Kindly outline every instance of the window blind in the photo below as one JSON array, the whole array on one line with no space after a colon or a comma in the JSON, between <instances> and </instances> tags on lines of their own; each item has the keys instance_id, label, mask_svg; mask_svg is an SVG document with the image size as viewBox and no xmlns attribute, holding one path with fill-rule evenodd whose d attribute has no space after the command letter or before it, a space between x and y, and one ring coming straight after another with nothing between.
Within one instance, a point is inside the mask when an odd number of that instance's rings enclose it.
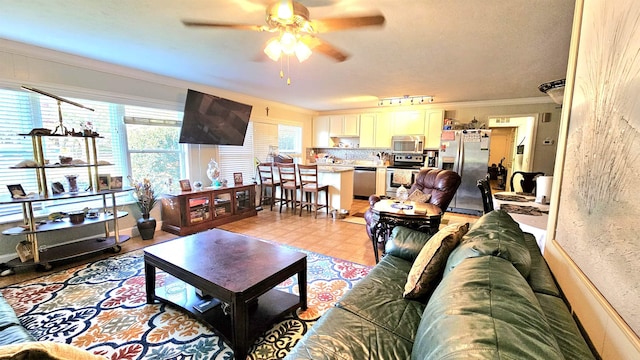
<instances>
[{"instance_id":1,"label":"window blind","mask_svg":"<svg viewBox=\"0 0 640 360\"><path fill-rule=\"evenodd\" d=\"M32 169L9 169L24 160L33 160L33 150L31 137L19 136L18 134L29 133L33 127L31 112L32 105L29 93L0 89L0 154L0 183L5 194L9 194L7 185L21 184L26 193L38 191L36 177L36 171ZM0 205L0 215L20 212L23 208L18 204Z\"/></svg>"},{"instance_id":2,"label":"window blind","mask_svg":"<svg viewBox=\"0 0 640 360\"><path fill-rule=\"evenodd\" d=\"M255 181L255 169L256 165L254 161L254 142L253 129L254 123L250 120L247 130L243 146L232 146L220 145L219 148L219 163L218 161L222 179L226 179L231 186L233 183L233 173L242 172L243 176L243 180L246 185Z\"/></svg>"},{"instance_id":3,"label":"window blind","mask_svg":"<svg viewBox=\"0 0 640 360\"><path fill-rule=\"evenodd\" d=\"M261 123L257 122L253 124L254 148L254 155L260 162L264 162L268 160L269 150L269 146L278 146L278 126L275 124Z\"/></svg>"}]
</instances>

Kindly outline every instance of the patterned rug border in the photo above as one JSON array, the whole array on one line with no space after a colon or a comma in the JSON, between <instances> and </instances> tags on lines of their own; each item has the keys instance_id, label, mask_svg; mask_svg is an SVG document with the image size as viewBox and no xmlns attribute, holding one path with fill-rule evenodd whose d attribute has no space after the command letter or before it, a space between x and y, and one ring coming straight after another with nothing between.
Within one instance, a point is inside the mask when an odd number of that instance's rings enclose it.
<instances>
[{"instance_id":1,"label":"patterned rug border","mask_svg":"<svg viewBox=\"0 0 640 360\"><path fill-rule=\"evenodd\" d=\"M0 290L16 312L21 322L37 339L68 343L112 359L233 359L233 352L211 329L191 315L170 305L160 304L147 305L144 284L143 248L65 269L7 286ZM297 311L287 315L256 340L248 359L274 359L284 357L316 320L356 283L368 273L371 267L317 253L292 246L259 239L271 243L305 253L308 257L308 311ZM297 278L293 277L276 287L281 290L297 294ZM162 272L157 273L157 287L166 286L172 277Z\"/></svg>"}]
</instances>

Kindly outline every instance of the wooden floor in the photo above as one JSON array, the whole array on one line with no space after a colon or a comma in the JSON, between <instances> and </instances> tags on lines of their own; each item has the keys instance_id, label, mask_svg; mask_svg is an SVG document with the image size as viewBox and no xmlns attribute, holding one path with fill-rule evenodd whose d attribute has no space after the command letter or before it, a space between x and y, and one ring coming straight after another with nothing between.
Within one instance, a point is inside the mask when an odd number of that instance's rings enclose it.
<instances>
[{"instance_id":1,"label":"wooden floor","mask_svg":"<svg viewBox=\"0 0 640 360\"><path fill-rule=\"evenodd\" d=\"M278 212L276 208L272 212L267 205L264 210L258 212L258 216L245 219L221 226L219 228L285 244L366 265L375 265L372 245L367 235L361 218L334 219L325 212L319 213L317 219L310 213L303 211L302 217L288 209L283 209L282 213ZM161 231L157 231L153 240L143 240L137 236L122 244L122 253L137 250L153 244L173 239L175 235ZM0 287L2 287L34 278L47 273L38 272L32 267L17 269L16 274L0 278ZM111 256L111 253L100 253L77 258L72 261L53 263L53 271L57 271ZM463 222L474 222L478 217L458 214L446 213L442 223ZM368 206L368 202L364 200L355 200L350 213L364 212Z\"/></svg>"}]
</instances>

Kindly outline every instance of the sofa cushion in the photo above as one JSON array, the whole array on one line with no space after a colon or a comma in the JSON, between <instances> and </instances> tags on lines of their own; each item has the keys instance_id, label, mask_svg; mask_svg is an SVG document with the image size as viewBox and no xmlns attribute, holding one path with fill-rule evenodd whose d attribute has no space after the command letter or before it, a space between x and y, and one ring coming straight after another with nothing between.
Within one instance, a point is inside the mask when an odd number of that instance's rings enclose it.
<instances>
[{"instance_id":1,"label":"sofa cushion","mask_svg":"<svg viewBox=\"0 0 640 360\"><path fill-rule=\"evenodd\" d=\"M321 317L307 332L300 341L284 359L343 360L380 359L409 359L413 343L383 328L373 325L369 321L341 308L332 308Z\"/></svg>"},{"instance_id":2,"label":"sofa cushion","mask_svg":"<svg viewBox=\"0 0 640 360\"><path fill-rule=\"evenodd\" d=\"M433 235L416 230L411 229L403 226L396 226L392 231L385 245L385 254L391 255L412 262L415 260L423 247Z\"/></svg>"},{"instance_id":3,"label":"sofa cushion","mask_svg":"<svg viewBox=\"0 0 640 360\"><path fill-rule=\"evenodd\" d=\"M13 309L7 302L0 292L0 330L13 325L19 325L20 323Z\"/></svg>"},{"instance_id":4,"label":"sofa cushion","mask_svg":"<svg viewBox=\"0 0 640 360\"><path fill-rule=\"evenodd\" d=\"M536 298L526 281L510 262L500 257L490 256L465 259L443 279L432 295L424 311L415 341L411 359L439 359L476 358L499 359L563 359L562 354L546 320L545 316Z\"/></svg>"},{"instance_id":5,"label":"sofa cushion","mask_svg":"<svg viewBox=\"0 0 640 360\"><path fill-rule=\"evenodd\" d=\"M386 255L369 273L365 278L361 280L346 294L337 302L336 306L344 309L378 326L396 334L406 340L412 342L415 336L425 304L418 301L405 299L402 295L408 272L411 267L411 263L397 257Z\"/></svg>"},{"instance_id":6,"label":"sofa cushion","mask_svg":"<svg viewBox=\"0 0 640 360\"><path fill-rule=\"evenodd\" d=\"M535 238L532 234L524 233L524 240L530 252L531 260L531 266L529 276L527 280L532 289L536 293L541 293L550 295L560 297L561 293L549 268L541 253Z\"/></svg>"},{"instance_id":7,"label":"sofa cushion","mask_svg":"<svg viewBox=\"0 0 640 360\"><path fill-rule=\"evenodd\" d=\"M594 359L594 355L589 348L572 317L563 299L550 295L539 293L535 294L550 326L553 334L565 358L566 359L587 360Z\"/></svg>"},{"instance_id":8,"label":"sofa cushion","mask_svg":"<svg viewBox=\"0 0 640 360\"><path fill-rule=\"evenodd\" d=\"M422 299L428 297L441 279L444 267L451 252L458 244L463 235L469 230L469 223L455 223L446 226L433 235L428 242L424 245L411 268L404 289L403 297L411 299Z\"/></svg>"},{"instance_id":9,"label":"sofa cushion","mask_svg":"<svg viewBox=\"0 0 640 360\"><path fill-rule=\"evenodd\" d=\"M0 359L29 360L92 360L105 359L104 357L98 356L74 346L62 343L44 341L42 342L28 342L5 346L0 346Z\"/></svg>"},{"instance_id":10,"label":"sofa cushion","mask_svg":"<svg viewBox=\"0 0 640 360\"><path fill-rule=\"evenodd\" d=\"M0 331L0 344L4 345L21 343L29 341L35 341L35 339L25 328L20 325L10 325Z\"/></svg>"},{"instance_id":11,"label":"sofa cushion","mask_svg":"<svg viewBox=\"0 0 640 360\"><path fill-rule=\"evenodd\" d=\"M531 256L524 240L524 236L517 222L515 222L507 212L500 210L494 210L484 215L474 223L462 240L460 245L453 251L449 258L445 269L444 276L459 264L467 258L486 256L488 255L500 257L511 262L520 273L526 278L529 276L531 265Z\"/></svg>"},{"instance_id":12,"label":"sofa cushion","mask_svg":"<svg viewBox=\"0 0 640 360\"><path fill-rule=\"evenodd\" d=\"M29 341L35 341L35 339L20 323L12 307L7 302L0 292L0 343L2 345L19 343Z\"/></svg>"}]
</instances>

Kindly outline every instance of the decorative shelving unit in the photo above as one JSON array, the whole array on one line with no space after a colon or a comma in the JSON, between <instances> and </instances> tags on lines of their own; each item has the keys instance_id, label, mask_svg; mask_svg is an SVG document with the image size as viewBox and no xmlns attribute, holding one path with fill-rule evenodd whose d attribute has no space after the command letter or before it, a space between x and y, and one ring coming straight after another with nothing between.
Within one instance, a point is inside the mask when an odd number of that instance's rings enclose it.
<instances>
[{"instance_id":1,"label":"decorative shelving unit","mask_svg":"<svg viewBox=\"0 0 640 360\"><path fill-rule=\"evenodd\" d=\"M23 225L7 229L1 234L12 236L23 236L30 244L33 261L21 262L19 258L11 261L6 265L13 267L23 265L35 264L46 269L51 269L50 262L74 257L109 249L116 253L121 250L120 244L130 238L119 234L118 219L128 215L127 211L117 211L116 194L132 190L129 188L98 191L98 167L104 165L99 163L97 154L96 141L97 136L76 136L49 134L18 134L22 136L31 137L32 141L35 166L23 167L11 167L15 169L33 169L36 173L38 189L38 194L19 198L12 198L8 196L0 197L0 204L21 204L23 216ZM103 209L96 218L86 218L82 223L72 224L68 217L56 220L38 220L34 214L33 203L57 200L76 200L85 197L102 197ZM49 137L62 137L83 138L86 160L86 164L47 164L44 151L43 139ZM87 191L69 192L58 194L50 194L47 181L47 170L56 168L86 168L89 180L89 185ZM71 228L91 225L98 223L103 223L105 236L82 240L62 245L48 247L46 252L39 252L38 235L44 232L63 231ZM111 231L110 224L114 235L110 235Z\"/></svg>"}]
</instances>

